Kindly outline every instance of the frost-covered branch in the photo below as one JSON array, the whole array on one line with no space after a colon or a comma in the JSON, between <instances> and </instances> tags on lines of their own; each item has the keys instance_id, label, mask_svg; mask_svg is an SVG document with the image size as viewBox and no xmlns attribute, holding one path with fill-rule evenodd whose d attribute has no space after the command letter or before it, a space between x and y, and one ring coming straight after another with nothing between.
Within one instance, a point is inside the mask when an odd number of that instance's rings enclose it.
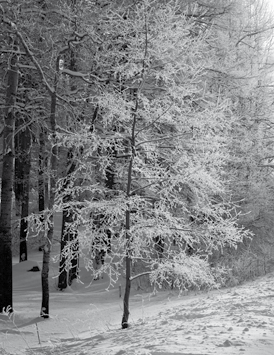
<instances>
[{"instance_id":1,"label":"frost-covered branch","mask_svg":"<svg viewBox=\"0 0 274 355\"><path fill-rule=\"evenodd\" d=\"M22 44L27 54L33 63L41 77L43 82L50 94L52 94L54 93L54 89L48 82L46 78L43 70L40 65L36 59L34 55L30 50L21 32L16 29L15 34L19 37Z\"/></svg>"},{"instance_id":2,"label":"frost-covered branch","mask_svg":"<svg viewBox=\"0 0 274 355\"><path fill-rule=\"evenodd\" d=\"M146 271L148 272L144 272L130 277L130 281L132 281L142 276L148 275L152 273L152 271Z\"/></svg>"},{"instance_id":3,"label":"frost-covered branch","mask_svg":"<svg viewBox=\"0 0 274 355\"><path fill-rule=\"evenodd\" d=\"M88 77L92 78L98 82L104 82L110 79L106 78L101 78L94 75L90 73L89 74L85 74L80 72L73 71L65 68L63 69L62 69L61 73L66 74L73 77L82 79L84 81L89 84L93 84L95 83L86 78Z\"/></svg>"}]
</instances>

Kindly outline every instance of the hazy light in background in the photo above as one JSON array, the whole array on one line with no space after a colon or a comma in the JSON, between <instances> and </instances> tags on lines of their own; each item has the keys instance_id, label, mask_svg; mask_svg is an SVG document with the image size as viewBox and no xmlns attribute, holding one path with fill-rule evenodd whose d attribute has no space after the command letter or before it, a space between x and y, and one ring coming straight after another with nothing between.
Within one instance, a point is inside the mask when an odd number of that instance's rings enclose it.
<instances>
[{"instance_id":1,"label":"hazy light in background","mask_svg":"<svg viewBox=\"0 0 274 355\"><path fill-rule=\"evenodd\" d=\"M269 9L273 14L274 16L274 0L265 0L269 8Z\"/></svg>"}]
</instances>

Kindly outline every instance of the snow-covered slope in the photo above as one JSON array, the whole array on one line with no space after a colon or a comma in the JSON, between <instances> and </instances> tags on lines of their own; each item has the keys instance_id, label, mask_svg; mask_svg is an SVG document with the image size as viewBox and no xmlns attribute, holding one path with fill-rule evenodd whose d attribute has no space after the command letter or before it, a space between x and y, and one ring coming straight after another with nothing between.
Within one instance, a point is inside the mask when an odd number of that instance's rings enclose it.
<instances>
[{"instance_id":1,"label":"snow-covered slope","mask_svg":"<svg viewBox=\"0 0 274 355\"><path fill-rule=\"evenodd\" d=\"M234 288L197 294L179 295L175 291L141 292L133 287L130 305L130 329L121 330L120 325L122 314L122 300L119 296L119 284L123 285L123 278L112 288L108 289L108 277L91 283L87 272L82 271L82 280L85 284L77 283L63 293L56 290L58 264L52 264L51 271L50 319L44 320L39 317L41 302L41 289L40 272L28 272L33 266L41 265L42 253L31 253L28 261L21 263L14 263L14 315L10 319L4 315L0 315L0 354L65 354L78 355L91 354L102 355L143 354L162 355L235 354L258 355L274 355L274 274L270 274L257 280Z\"/></svg>"}]
</instances>

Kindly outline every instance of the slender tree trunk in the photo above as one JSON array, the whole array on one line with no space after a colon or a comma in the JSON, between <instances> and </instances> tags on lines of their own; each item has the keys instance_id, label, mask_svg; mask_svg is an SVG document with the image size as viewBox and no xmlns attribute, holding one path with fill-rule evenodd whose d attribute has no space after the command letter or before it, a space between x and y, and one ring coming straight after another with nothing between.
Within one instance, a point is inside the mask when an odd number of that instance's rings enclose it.
<instances>
[{"instance_id":1,"label":"slender tree trunk","mask_svg":"<svg viewBox=\"0 0 274 355\"><path fill-rule=\"evenodd\" d=\"M29 127L24 127L25 121L17 117L16 122L16 127L19 128L19 131L15 137L15 177L14 186L15 198L17 201L17 206L20 208L17 212L20 218L20 231L19 258L19 262L27 260L27 240L26 242L28 223L26 218L29 213L29 185L31 162L30 150L31 146L31 133Z\"/></svg>"},{"instance_id":2,"label":"slender tree trunk","mask_svg":"<svg viewBox=\"0 0 274 355\"><path fill-rule=\"evenodd\" d=\"M48 159L47 159L45 146L46 132L45 134L46 129L44 127L40 127L39 138L39 142L38 165L38 210L40 214L40 220L42 224L44 221L44 211L48 205L48 179L46 175ZM45 231L46 230L42 230L39 234L39 240L38 238L39 247L39 251L42 251L42 247L44 243Z\"/></svg>"},{"instance_id":3,"label":"slender tree trunk","mask_svg":"<svg viewBox=\"0 0 274 355\"><path fill-rule=\"evenodd\" d=\"M69 232L66 227L70 225L73 221L74 217L74 210L63 209L62 222L61 243L60 256L59 273L58 288L61 290L65 289L67 286L72 284L72 281L78 277L79 267L79 249L78 234ZM68 167L66 175L67 182L65 188L71 183L71 174L75 171L76 167L74 153L73 149L70 148L67 154L67 167ZM73 71L77 71L76 60L74 49L70 49L69 53L70 57L69 62L69 69ZM64 253L65 248L69 242L72 242L70 251L72 255L69 272L67 272L67 258ZM68 194L63 198L63 202L67 203L72 200L72 196ZM71 85L71 91L73 91L78 87L72 81ZM71 0L70 4L73 11L76 1Z\"/></svg>"},{"instance_id":4,"label":"slender tree trunk","mask_svg":"<svg viewBox=\"0 0 274 355\"><path fill-rule=\"evenodd\" d=\"M45 180L44 176L45 166L45 135L44 128L42 127L40 128L39 139L39 154L38 161L39 165L38 168L38 209L41 214L41 220L43 220L42 214L42 210L43 212L45 208Z\"/></svg>"},{"instance_id":5,"label":"slender tree trunk","mask_svg":"<svg viewBox=\"0 0 274 355\"><path fill-rule=\"evenodd\" d=\"M55 197L56 176L57 164L57 157L58 151L57 146L55 141L56 137L56 105L57 101L56 94L58 82L59 68L59 56L56 61L56 72L54 80L54 91L51 95L51 104L50 125L52 137L52 145L50 165L51 169L50 176L49 207L49 210L52 211L54 205ZM41 276L42 286L42 299L41 310L40 315L45 318L49 318L49 267L51 251L53 236L54 229L53 220L53 215L51 212L50 218L50 222L49 227L47 232L46 241L43 250L43 263Z\"/></svg>"},{"instance_id":6,"label":"slender tree trunk","mask_svg":"<svg viewBox=\"0 0 274 355\"><path fill-rule=\"evenodd\" d=\"M20 133L19 133L14 137L15 149L15 154L14 175L14 183L15 205L15 210L16 216L21 217L21 213L23 194L23 176L22 178L23 172L22 173L23 168L23 164L22 160L20 156L21 151L20 147L20 143L19 139ZM19 126L19 119L16 119L15 122L16 130Z\"/></svg>"},{"instance_id":7,"label":"slender tree trunk","mask_svg":"<svg viewBox=\"0 0 274 355\"><path fill-rule=\"evenodd\" d=\"M72 254L71 267L69 271L69 276L68 280L70 286L71 285L73 280L76 279L77 279L79 272L79 247L78 234L76 233L77 234L70 235L70 240L73 240L73 243L71 249Z\"/></svg>"},{"instance_id":8,"label":"slender tree trunk","mask_svg":"<svg viewBox=\"0 0 274 355\"><path fill-rule=\"evenodd\" d=\"M77 231L71 232L67 230L64 230L65 236L64 236L67 242L70 242L72 258L71 261L71 266L69 270L68 280L68 284L71 285L73 280L77 279L79 271L79 248L78 235ZM74 154L71 149L68 153L67 160L69 167L67 175L67 183L69 184L71 181L71 176L73 172L74 172L76 168L76 164L74 160ZM74 221L75 217L74 210L68 211L63 211L63 217L64 225L70 225ZM68 194L65 198L67 202L72 201L72 196Z\"/></svg>"},{"instance_id":9,"label":"slender tree trunk","mask_svg":"<svg viewBox=\"0 0 274 355\"><path fill-rule=\"evenodd\" d=\"M64 210L63 211L62 221L61 238L60 256L59 271L58 284L58 288L61 290L67 288L68 284L68 274L66 265L67 259L68 258L64 255L65 247L66 247L69 240L69 236L67 232L66 234L65 227L65 214L68 212Z\"/></svg>"},{"instance_id":10,"label":"slender tree trunk","mask_svg":"<svg viewBox=\"0 0 274 355\"><path fill-rule=\"evenodd\" d=\"M69 285L71 285L73 280L78 277L79 267L78 249L78 245L77 234L70 232L65 227L73 222L73 211L67 210L63 210L62 228L61 239L60 262L59 269L58 288L61 290L65 289ZM72 253L72 257L69 272L66 270L68 269L66 264L67 262L67 258L64 252L69 242L73 242L70 246L70 252ZM66 197L68 198L67 203L70 199L70 195Z\"/></svg>"},{"instance_id":11,"label":"slender tree trunk","mask_svg":"<svg viewBox=\"0 0 274 355\"><path fill-rule=\"evenodd\" d=\"M129 301L131 286L131 278L130 280L131 274L131 265L132 261L131 259L130 250L131 238L128 232L127 231L126 237L127 241L126 252L126 279L125 292L123 302L123 310L122 325L122 329L124 329L128 328L129 310ZM130 227L130 211L126 211L126 230L128 231Z\"/></svg>"},{"instance_id":12,"label":"slender tree trunk","mask_svg":"<svg viewBox=\"0 0 274 355\"><path fill-rule=\"evenodd\" d=\"M14 177L14 137L15 119L14 106L16 102L17 89L18 85L18 58L16 54L11 54L10 67L8 71L7 89L6 96L6 107L4 120L3 141L3 164L1 188L1 205L0 228L0 312L5 311L11 312L13 304L12 293L12 229L11 225L12 209L13 175ZM16 39L14 42L14 51L18 50L18 44Z\"/></svg>"},{"instance_id":13,"label":"slender tree trunk","mask_svg":"<svg viewBox=\"0 0 274 355\"><path fill-rule=\"evenodd\" d=\"M21 212L20 235L19 262L26 260L28 256L27 253L27 241L28 223L27 218L29 214L29 196L30 180L31 158L31 132L28 126L22 133L22 142L21 146L24 153L23 160L24 164L23 169L23 197L21 205Z\"/></svg>"},{"instance_id":14,"label":"slender tree trunk","mask_svg":"<svg viewBox=\"0 0 274 355\"><path fill-rule=\"evenodd\" d=\"M122 325L122 329L128 328L129 310L129 301L131 285L131 268L132 260L131 251L132 237L129 232L131 223L130 220L130 208L129 206L126 212L126 242L127 240L126 247L126 279L125 292L123 302L123 310ZM133 114L133 118L132 133L130 145L131 156L129 164L128 172L127 191L127 197L129 198L131 195L132 173L135 154L135 133L136 121L137 119L136 114L138 107L138 99L136 96L136 101L135 108Z\"/></svg>"}]
</instances>

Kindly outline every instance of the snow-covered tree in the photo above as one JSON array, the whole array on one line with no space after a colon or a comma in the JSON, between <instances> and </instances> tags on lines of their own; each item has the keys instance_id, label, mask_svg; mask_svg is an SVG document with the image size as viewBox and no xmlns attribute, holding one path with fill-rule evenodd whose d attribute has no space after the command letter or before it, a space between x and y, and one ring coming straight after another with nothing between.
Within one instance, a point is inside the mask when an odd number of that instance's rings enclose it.
<instances>
[{"instance_id":1,"label":"snow-covered tree","mask_svg":"<svg viewBox=\"0 0 274 355\"><path fill-rule=\"evenodd\" d=\"M79 256L83 258L86 267L95 279L107 272L111 285L122 272L126 278L122 327L128 327L130 289L132 280L138 277L137 264L141 275L148 274L152 283L161 285L165 282L181 289L193 286L216 286L214 271L210 266L210 255L216 250L238 245L249 232L242 228L238 220L239 202L248 194L252 197L262 183L261 172L271 160L270 130L267 135L269 108L266 103L269 90L266 77L260 74L268 64L265 54L271 47L271 42L262 36L268 24L260 19L255 20L250 14L256 12L255 3L223 1L118 1L107 2L97 1L52 1L35 3L31 0L20 7L20 14L11 30L12 34L18 38L23 55L28 58L28 68L35 83L30 103L31 117L41 138L40 161L43 161L44 143L51 146L49 163L50 169L43 169L50 179L50 197L47 209L29 217L30 222L35 222L37 229L46 231L44 251L42 315L48 317L49 311L48 269L53 238L53 213L63 211L62 242L60 261L60 288L67 286L67 278ZM252 165L252 188L245 186L247 173ZM44 175L38 186L43 186Z\"/></svg>"},{"instance_id":2,"label":"snow-covered tree","mask_svg":"<svg viewBox=\"0 0 274 355\"><path fill-rule=\"evenodd\" d=\"M214 248L237 244L248 233L237 227L237 214L231 201L227 185L226 165L229 158L228 146L235 118L232 111L233 103L226 95L216 95L207 84L210 80L208 72L214 70L218 57L218 51L212 48L212 31L210 25L204 26L174 1L157 4L146 1L134 6L107 5L103 8L92 8L95 21L86 21L87 38L92 38L92 46L83 46L84 62L77 72L64 67L63 74L83 81L80 101L83 105L83 119L75 132L62 131L58 134L59 144L68 148L78 147L78 166L74 173L74 182L66 186L66 178L58 181L58 202L64 207L63 195L69 191L82 201L69 201L65 208L73 210L75 220L67 225L68 230L79 230L80 252L86 261L86 266L96 276L106 271L115 282L118 272L118 266L125 263L126 273L126 285L122 326L128 327L130 283L132 279L131 266L138 260L142 261L144 272L150 273L153 283L173 279L173 283L180 288L190 284L203 285L213 285L215 282L207 262L208 256ZM112 252L99 270L92 262L101 251L107 254L109 236ZM106 183L110 172L114 178L113 188L109 188ZM188 255L191 248L195 255Z\"/></svg>"}]
</instances>

